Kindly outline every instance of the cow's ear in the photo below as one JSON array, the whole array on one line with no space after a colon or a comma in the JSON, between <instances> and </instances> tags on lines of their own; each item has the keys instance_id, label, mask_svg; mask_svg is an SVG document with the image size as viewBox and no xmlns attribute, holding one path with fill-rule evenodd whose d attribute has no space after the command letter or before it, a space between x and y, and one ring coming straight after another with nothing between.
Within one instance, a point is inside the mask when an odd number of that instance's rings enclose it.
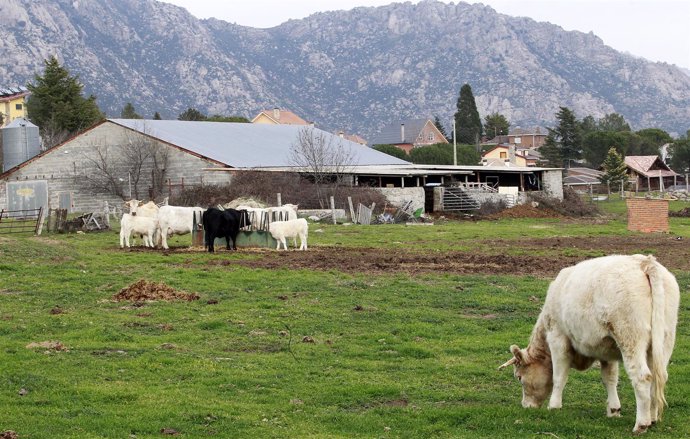
<instances>
[{"instance_id":1,"label":"cow's ear","mask_svg":"<svg viewBox=\"0 0 690 439\"><path fill-rule=\"evenodd\" d=\"M516 360L516 364L525 364L526 362L526 357L522 350L516 345L511 345L510 348L511 353L513 354Z\"/></svg>"}]
</instances>

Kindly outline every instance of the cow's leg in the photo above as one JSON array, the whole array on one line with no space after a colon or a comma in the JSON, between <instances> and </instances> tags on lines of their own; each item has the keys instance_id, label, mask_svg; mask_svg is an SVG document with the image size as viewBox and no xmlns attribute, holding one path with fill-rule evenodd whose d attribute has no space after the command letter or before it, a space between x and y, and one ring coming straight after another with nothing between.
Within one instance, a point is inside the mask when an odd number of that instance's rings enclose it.
<instances>
[{"instance_id":1,"label":"cow's leg","mask_svg":"<svg viewBox=\"0 0 690 439\"><path fill-rule=\"evenodd\" d=\"M567 338L555 330L547 334L547 341L551 353L553 386L548 408L551 409L558 409L562 407L562 394L567 381L571 360L569 353L570 346Z\"/></svg>"},{"instance_id":2,"label":"cow's leg","mask_svg":"<svg viewBox=\"0 0 690 439\"><path fill-rule=\"evenodd\" d=\"M652 423L651 412L651 401L652 375L646 360L647 352L646 341L644 337L638 337L634 347L630 353L622 347L621 351L626 371L631 380L634 389L636 401L636 421L633 433L637 434L644 433Z\"/></svg>"},{"instance_id":3,"label":"cow's leg","mask_svg":"<svg viewBox=\"0 0 690 439\"><path fill-rule=\"evenodd\" d=\"M621 412L621 406L617 391L617 386L619 374L619 367L617 361L605 362L607 361L601 361L601 372L602 380L607 391L607 417L619 417Z\"/></svg>"}]
</instances>

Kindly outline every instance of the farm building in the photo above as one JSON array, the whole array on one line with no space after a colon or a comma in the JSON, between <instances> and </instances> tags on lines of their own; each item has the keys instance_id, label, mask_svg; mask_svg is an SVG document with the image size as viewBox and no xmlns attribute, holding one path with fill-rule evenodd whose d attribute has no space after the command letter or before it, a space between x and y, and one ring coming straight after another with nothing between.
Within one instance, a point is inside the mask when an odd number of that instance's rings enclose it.
<instances>
[{"instance_id":1,"label":"farm building","mask_svg":"<svg viewBox=\"0 0 690 439\"><path fill-rule=\"evenodd\" d=\"M558 198L562 198L561 170L530 167L496 168L488 166L447 166L415 165L312 127L279 125L159 120L108 119L59 145L9 169L0 176L0 207L11 209L36 208L37 204L53 208L66 208L74 212L88 212L102 209L105 202L115 206L130 198L147 199L155 195L164 196L184 186L230 183L234 174L246 170L262 170L276 172L301 172L291 160L290 153L302 130L308 130L328 145L337 145L352 153L353 161L347 172L353 185L369 185L379 187L388 196L399 199L414 199L423 206L432 188L452 184L490 188L496 193L499 186L513 187L515 191L543 190Z\"/></svg>"},{"instance_id":2,"label":"farm building","mask_svg":"<svg viewBox=\"0 0 690 439\"><path fill-rule=\"evenodd\" d=\"M650 156L626 156L624 160L628 170L630 181L634 186L635 191L663 191L668 187L674 186L677 182L680 176L666 165L659 156L654 155Z\"/></svg>"}]
</instances>

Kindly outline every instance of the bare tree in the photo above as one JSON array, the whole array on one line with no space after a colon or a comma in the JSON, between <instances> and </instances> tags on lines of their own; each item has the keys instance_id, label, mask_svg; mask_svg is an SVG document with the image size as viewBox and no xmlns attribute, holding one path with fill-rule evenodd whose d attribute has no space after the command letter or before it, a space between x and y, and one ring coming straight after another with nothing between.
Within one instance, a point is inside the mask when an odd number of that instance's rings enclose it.
<instances>
[{"instance_id":1,"label":"bare tree","mask_svg":"<svg viewBox=\"0 0 690 439\"><path fill-rule=\"evenodd\" d=\"M313 181L319 202L322 208L328 207L328 198L335 195L338 189L343 183L346 176L358 162L356 150L343 143L342 139L312 127L306 127L299 130L296 142L292 144L288 157L291 164L299 168L299 172L306 176Z\"/></svg>"},{"instance_id":2,"label":"bare tree","mask_svg":"<svg viewBox=\"0 0 690 439\"><path fill-rule=\"evenodd\" d=\"M85 155L85 162L84 175L79 176L82 185L95 192L108 193L124 199L133 198L140 199L147 197L154 199L162 194L169 158L168 149L147 135L145 127L141 132L128 132L121 143L109 146L104 144L93 143L90 148L93 153Z\"/></svg>"}]
</instances>

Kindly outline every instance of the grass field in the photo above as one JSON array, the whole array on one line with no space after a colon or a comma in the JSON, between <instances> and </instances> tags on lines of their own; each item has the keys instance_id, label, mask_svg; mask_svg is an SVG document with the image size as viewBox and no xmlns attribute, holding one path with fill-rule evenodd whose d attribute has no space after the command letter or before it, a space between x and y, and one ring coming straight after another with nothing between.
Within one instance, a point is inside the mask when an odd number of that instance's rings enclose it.
<instances>
[{"instance_id":1,"label":"grass field","mask_svg":"<svg viewBox=\"0 0 690 439\"><path fill-rule=\"evenodd\" d=\"M597 370L571 373L561 411L521 409L519 385L510 372L495 369L508 358L510 343L526 344L553 273L521 275L495 267L495 273L460 274L448 270L413 272L401 270L371 271L363 259L361 272L290 265L303 256L294 251L280 268L261 268L262 253L243 250L210 254L185 248L189 237L173 240L174 252L120 250L116 231L85 234L0 237L0 432L13 430L22 438L480 438L630 438L635 404L632 389L622 368L619 388L623 409L622 418L605 418L605 393ZM455 252L470 255L494 253L524 255L519 243L530 240L618 238L641 242L639 251L663 254L663 239L656 245L627 230L616 200L607 204L613 219L598 221L535 219L465 222L448 221L431 226L310 226L310 251L348 249L387 254L413 249L421 255ZM679 325L667 394L669 405L662 422L647 432L648 437L671 438L690 437L690 309L686 295L690 287L690 270L673 268L682 290ZM164 283L176 290L199 294L199 301L114 302L113 295L140 279ZM553 246L540 253L540 258L583 258L607 253L607 249ZM669 238L690 239L690 218L672 218ZM30 343L59 342L56 348L26 348ZM495 248L497 237L505 248Z\"/></svg>"}]
</instances>

